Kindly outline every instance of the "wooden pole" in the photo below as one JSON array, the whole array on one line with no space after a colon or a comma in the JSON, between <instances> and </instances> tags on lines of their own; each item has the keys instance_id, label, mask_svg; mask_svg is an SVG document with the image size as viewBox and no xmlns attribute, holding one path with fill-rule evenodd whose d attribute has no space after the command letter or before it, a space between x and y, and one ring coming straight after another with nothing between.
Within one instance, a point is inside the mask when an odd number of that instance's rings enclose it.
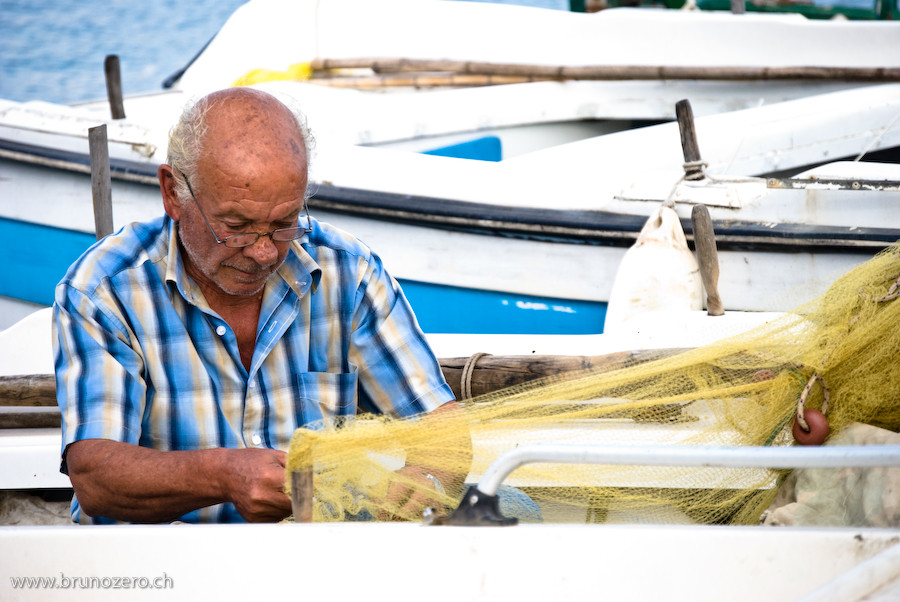
<instances>
[{"instance_id":1,"label":"wooden pole","mask_svg":"<svg viewBox=\"0 0 900 602\"><path fill-rule=\"evenodd\" d=\"M311 523L313 519L313 473L311 468L308 470L291 472L292 496L292 511L295 522Z\"/></svg>"},{"instance_id":2,"label":"wooden pole","mask_svg":"<svg viewBox=\"0 0 900 602\"><path fill-rule=\"evenodd\" d=\"M45 375L18 375L0 376L0 406L17 406L21 407L36 406L57 406L55 377L49 373Z\"/></svg>"},{"instance_id":3,"label":"wooden pole","mask_svg":"<svg viewBox=\"0 0 900 602\"><path fill-rule=\"evenodd\" d=\"M443 374L457 399L463 400L468 398L467 391L475 397L545 377L559 377L568 373L574 375L589 370L596 373L609 371L673 355L684 349L658 349L654 350L616 352L599 356L525 355L519 356L497 355L481 355L474 366L470 366L471 358L464 357L439 359Z\"/></svg>"},{"instance_id":4,"label":"wooden pole","mask_svg":"<svg viewBox=\"0 0 900 602\"><path fill-rule=\"evenodd\" d=\"M92 189L96 236L98 240L113 232L113 225L110 171L106 125L103 124L89 129L89 143Z\"/></svg>"},{"instance_id":5,"label":"wooden pole","mask_svg":"<svg viewBox=\"0 0 900 602\"><path fill-rule=\"evenodd\" d=\"M310 523L313 519L314 476L313 471L313 448L312 439L308 436L292 443L292 457L290 462L291 472L291 496L292 512L295 522Z\"/></svg>"},{"instance_id":6,"label":"wooden pole","mask_svg":"<svg viewBox=\"0 0 900 602\"><path fill-rule=\"evenodd\" d=\"M689 100L684 99L676 102L676 116L679 127L685 165L684 166L686 180L702 180L705 176L701 163L701 158L694 123L693 113Z\"/></svg>"},{"instance_id":7,"label":"wooden pole","mask_svg":"<svg viewBox=\"0 0 900 602\"><path fill-rule=\"evenodd\" d=\"M707 294L707 308L709 316L719 316L724 315L723 303L719 295L718 288L719 267L714 230L708 209L705 205L699 204L693 207L691 216L694 241L702 282Z\"/></svg>"},{"instance_id":8,"label":"wooden pole","mask_svg":"<svg viewBox=\"0 0 900 602\"><path fill-rule=\"evenodd\" d=\"M731 8L731 12L734 14L745 14L746 9L744 0L731 0L730 4Z\"/></svg>"},{"instance_id":9,"label":"wooden pole","mask_svg":"<svg viewBox=\"0 0 900 602\"><path fill-rule=\"evenodd\" d=\"M120 66L119 57L116 55L107 55L104 62L104 67L108 97L110 105L112 118L115 120L125 118Z\"/></svg>"},{"instance_id":10,"label":"wooden pole","mask_svg":"<svg viewBox=\"0 0 900 602\"><path fill-rule=\"evenodd\" d=\"M499 85L539 81L532 77L443 73L411 74L387 75L379 74L364 76L330 75L317 75L308 80L309 83L324 86L340 88L378 88L401 87L427 88L442 87L469 87Z\"/></svg>"},{"instance_id":11,"label":"wooden pole","mask_svg":"<svg viewBox=\"0 0 900 602\"><path fill-rule=\"evenodd\" d=\"M475 396L545 377L587 370L599 372L613 370L673 355L685 350L678 348L625 351L596 356L554 355L482 355L466 375L471 379L470 389ZM55 377L51 374L38 375L0 376L0 406L56 406ZM462 398L463 387L461 381L470 358L466 357L438 358L444 375L458 399Z\"/></svg>"},{"instance_id":12,"label":"wooden pole","mask_svg":"<svg viewBox=\"0 0 900 602\"><path fill-rule=\"evenodd\" d=\"M0 407L0 429L37 428L56 428L61 426L61 415L58 408L42 407L22 407L14 408Z\"/></svg>"},{"instance_id":13,"label":"wooden pole","mask_svg":"<svg viewBox=\"0 0 900 602\"><path fill-rule=\"evenodd\" d=\"M341 59L316 59L310 63L314 71L367 68L379 73L416 72L444 72L483 75L495 75L529 77L545 80L627 80L688 79L711 80L821 80L888 82L900 80L900 67L837 67L806 65L786 66L764 66L644 65L544 65L443 60L382 57L362 57Z\"/></svg>"}]
</instances>

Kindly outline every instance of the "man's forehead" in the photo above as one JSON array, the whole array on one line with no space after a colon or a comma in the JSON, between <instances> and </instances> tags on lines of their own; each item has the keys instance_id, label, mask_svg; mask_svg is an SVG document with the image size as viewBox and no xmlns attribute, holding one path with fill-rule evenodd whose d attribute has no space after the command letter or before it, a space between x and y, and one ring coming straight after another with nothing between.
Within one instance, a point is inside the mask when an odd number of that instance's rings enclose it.
<instances>
[{"instance_id":1,"label":"man's forehead","mask_svg":"<svg viewBox=\"0 0 900 602\"><path fill-rule=\"evenodd\" d=\"M237 200L223 203L217 213L220 218L234 218L254 220L264 217L270 220L285 220L297 218L302 210L303 204L302 198L273 203L261 203L244 200Z\"/></svg>"}]
</instances>

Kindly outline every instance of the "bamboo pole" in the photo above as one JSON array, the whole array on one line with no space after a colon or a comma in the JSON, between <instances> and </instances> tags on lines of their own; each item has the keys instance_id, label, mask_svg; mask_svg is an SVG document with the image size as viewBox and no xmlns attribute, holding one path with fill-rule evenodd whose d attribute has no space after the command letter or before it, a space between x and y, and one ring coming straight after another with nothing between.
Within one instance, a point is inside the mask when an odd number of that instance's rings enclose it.
<instances>
[{"instance_id":1,"label":"bamboo pole","mask_svg":"<svg viewBox=\"0 0 900 602\"><path fill-rule=\"evenodd\" d=\"M468 87L498 85L542 81L533 77L519 76L480 75L444 73L430 73L428 74L393 75L384 75L378 74L366 76L348 75L335 76L331 75L315 75L308 81L313 84L331 87L360 89L375 88L400 87L426 88L447 86L448 87Z\"/></svg>"},{"instance_id":2,"label":"bamboo pole","mask_svg":"<svg viewBox=\"0 0 900 602\"><path fill-rule=\"evenodd\" d=\"M516 64L445 60L397 58L364 58L318 59L311 62L313 71L368 68L377 73L442 72L478 75L496 75L526 77L555 80L624 80L689 79L712 80L836 80L881 82L900 81L900 68L888 67L867 67L789 66L616 65L587 65L581 66Z\"/></svg>"}]
</instances>

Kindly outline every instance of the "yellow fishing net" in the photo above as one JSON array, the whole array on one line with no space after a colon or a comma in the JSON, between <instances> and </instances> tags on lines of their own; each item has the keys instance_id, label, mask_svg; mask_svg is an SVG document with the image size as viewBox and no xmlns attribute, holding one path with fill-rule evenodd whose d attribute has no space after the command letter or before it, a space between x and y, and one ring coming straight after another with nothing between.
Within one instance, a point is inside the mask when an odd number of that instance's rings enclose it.
<instances>
[{"instance_id":1,"label":"yellow fishing net","mask_svg":"<svg viewBox=\"0 0 900 602\"><path fill-rule=\"evenodd\" d=\"M396 470L407 462L431 468L436 472L464 474L471 485L501 453L521 445L543 442L581 444L724 446L795 446L791 430L802 394L805 408L825 409L832 439L851 424L860 423L900 431L900 368L900 304L896 291L900 273L900 247L894 245L836 281L823 296L760 328L714 344L611 370L563 374L465 401L463 412L436 421L398 421L381 417L357 418L331 430L297 430L288 457L288 473L312 469L314 485L313 520L320 521L396 516L396 508L385 504L388 483L401 477ZM762 469L653 467L545 464L528 464L512 472L499 492L501 512L525 521L582 522L675 522L755 524L775 497L787 472ZM452 510L460 502L461 490L441 494L439 501ZM434 486L422 479L409 479L409 485L432 491ZM471 459L466 447L471 435Z\"/></svg>"}]
</instances>

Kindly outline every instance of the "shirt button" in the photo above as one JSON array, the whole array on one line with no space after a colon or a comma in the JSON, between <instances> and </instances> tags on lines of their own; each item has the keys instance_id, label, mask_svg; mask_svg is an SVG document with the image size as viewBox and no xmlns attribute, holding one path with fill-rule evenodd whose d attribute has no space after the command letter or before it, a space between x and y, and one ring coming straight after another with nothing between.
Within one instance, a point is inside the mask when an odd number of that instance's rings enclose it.
<instances>
[{"instance_id":1,"label":"shirt button","mask_svg":"<svg viewBox=\"0 0 900 602\"><path fill-rule=\"evenodd\" d=\"M219 336L224 336L226 332L226 330L225 326L221 325L217 327L216 332Z\"/></svg>"},{"instance_id":2,"label":"shirt button","mask_svg":"<svg viewBox=\"0 0 900 602\"><path fill-rule=\"evenodd\" d=\"M261 444L262 440L261 436L258 434L253 434L251 438L251 441L253 445L258 446Z\"/></svg>"},{"instance_id":3,"label":"shirt button","mask_svg":"<svg viewBox=\"0 0 900 602\"><path fill-rule=\"evenodd\" d=\"M252 389L254 389L256 386L255 380L251 380L249 383L249 387Z\"/></svg>"}]
</instances>

